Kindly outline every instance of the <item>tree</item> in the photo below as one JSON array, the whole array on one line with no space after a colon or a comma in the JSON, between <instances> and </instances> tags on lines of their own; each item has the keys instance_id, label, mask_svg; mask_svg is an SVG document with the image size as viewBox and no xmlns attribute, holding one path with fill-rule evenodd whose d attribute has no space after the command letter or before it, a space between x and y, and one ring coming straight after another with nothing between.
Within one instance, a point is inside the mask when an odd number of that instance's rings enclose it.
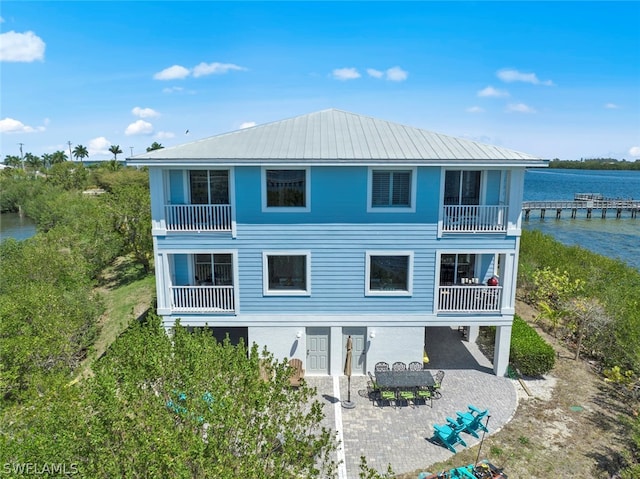
<instances>
[{"instance_id":1,"label":"tree","mask_svg":"<svg viewBox=\"0 0 640 479\"><path fill-rule=\"evenodd\" d=\"M40 157L39 157L29 152L25 154L24 159L25 166L28 166L30 169L35 170L39 169L43 164L43 162Z\"/></svg>"},{"instance_id":2,"label":"tree","mask_svg":"<svg viewBox=\"0 0 640 479\"><path fill-rule=\"evenodd\" d=\"M284 479L335 477L336 468L335 459L336 444L331 430L321 426L324 406L315 398L316 390L304 384L294 389L289 384L290 369L285 360L277 361L266 351L259 352L257 345L232 345L228 338L219 343L210 331L204 329L191 333L177 324L171 337L165 333L157 316L151 313L143 322L136 322L112 344L108 354L94 364L94 376L68 387L55 388L45 397L36 396L22 414L1 413L0 460L3 464L30 460L44 462L47 457L76 463L82 477L170 477ZM266 365L273 374L267 381L260 376L260 364Z\"/></svg>"},{"instance_id":3,"label":"tree","mask_svg":"<svg viewBox=\"0 0 640 479\"><path fill-rule=\"evenodd\" d=\"M74 148L73 153L73 155L77 161L79 158L82 163L83 159L88 157L89 156L88 151L86 147L82 145L78 145Z\"/></svg>"},{"instance_id":4,"label":"tree","mask_svg":"<svg viewBox=\"0 0 640 479\"><path fill-rule=\"evenodd\" d=\"M5 165L10 166L16 168L20 168L22 164L20 157L15 155L6 155L4 162Z\"/></svg>"},{"instance_id":5,"label":"tree","mask_svg":"<svg viewBox=\"0 0 640 479\"><path fill-rule=\"evenodd\" d=\"M118 161L117 160L117 154L121 154L122 152L122 151L119 146L120 145L112 145L109 147L109 151L114 155L114 160Z\"/></svg>"},{"instance_id":6,"label":"tree","mask_svg":"<svg viewBox=\"0 0 640 479\"><path fill-rule=\"evenodd\" d=\"M69 159L64 151L59 150L54 152L51 156L51 165L62 163L66 162Z\"/></svg>"},{"instance_id":7,"label":"tree","mask_svg":"<svg viewBox=\"0 0 640 479\"><path fill-rule=\"evenodd\" d=\"M147 147L146 150L148 152L164 148L165 147L157 142L153 142L150 147Z\"/></svg>"}]
</instances>

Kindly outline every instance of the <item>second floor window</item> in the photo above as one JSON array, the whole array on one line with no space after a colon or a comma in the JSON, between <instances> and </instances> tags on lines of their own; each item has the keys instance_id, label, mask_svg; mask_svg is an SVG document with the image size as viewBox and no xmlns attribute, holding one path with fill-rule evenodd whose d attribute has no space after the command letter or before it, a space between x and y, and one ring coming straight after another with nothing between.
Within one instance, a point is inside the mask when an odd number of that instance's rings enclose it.
<instances>
[{"instance_id":1,"label":"second floor window","mask_svg":"<svg viewBox=\"0 0 640 479\"><path fill-rule=\"evenodd\" d=\"M229 170L190 170L189 175L191 200L191 204L229 204Z\"/></svg>"},{"instance_id":2,"label":"second floor window","mask_svg":"<svg viewBox=\"0 0 640 479\"><path fill-rule=\"evenodd\" d=\"M412 184L411 171L374 170L372 173L372 194L371 203L372 207L411 207L411 188Z\"/></svg>"},{"instance_id":3,"label":"second floor window","mask_svg":"<svg viewBox=\"0 0 640 479\"><path fill-rule=\"evenodd\" d=\"M306 208L308 203L307 192L307 170L301 169L265 169L266 193L266 208Z\"/></svg>"},{"instance_id":4,"label":"second floor window","mask_svg":"<svg viewBox=\"0 0 640 479\"><path fill-rule=\"evenodd\" d=\"M480 201L481 171L470 171L448 170L445 175L445 182L444 205L479 205Z\"/></svg>"},{"instance_id":5,"label":"second floor window","mask_svg":"<svg viewBox=\"0 0 640 479\"><path fill-rule=\"evenodd\" d=\"M263 269L264 295L310 295L310 254L307 252L265 252L263 255Z\"/></svg>"},{"instance_id":6,"label":"second floor window","mask_svg":"<svg viewBox=\"0 0 640 479\"><path fill-rule=\"evenodd\" d=\"M412 289L413 253L404 251L398 252L389 252L382 251L378 252L366 252L366 295L412 295Z\"/></svg>"}]
</instances>

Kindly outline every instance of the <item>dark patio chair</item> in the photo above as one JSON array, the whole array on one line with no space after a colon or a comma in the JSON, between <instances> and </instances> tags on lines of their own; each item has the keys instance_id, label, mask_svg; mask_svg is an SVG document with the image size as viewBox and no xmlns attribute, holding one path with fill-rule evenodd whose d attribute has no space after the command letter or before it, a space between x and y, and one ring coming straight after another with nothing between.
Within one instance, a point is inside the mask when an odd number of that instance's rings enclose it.
<instances>
[{"instance_id":1,"label":"dark patio chair","mask_svg":"<svg viewBox=\"0 0 640 479\"><path fill-rule=\"evenodd\" d=\"M397 395L400 401L404 401L408 407L410 400L414 407L416 399L417 398L415 388L399 388Z\"/></svg>"},{"instance_id":2,"label":"dark patio chair","mask_svg":"<svg viewBox=\"0 0 640 479\"><path fill-rule=\"evenodd\" d=\"M388 388L385 388L380 390L380 405L381 405L385 402L389 403L390 406L392 401L393 401L394 405L394 409L397 404L397 398L396 391L392 389Z\"/></svg>"},{"instance_id":3,"label":"dark patio chair","mask_svg":"<svg viewBox=\"0 0 640 479\"><path fill-rule=\"evenodd\" d=\"M433 392L428 388L418 388L416 391L416 398L420 400L423 400L426 406L426 404L427 400L430 400L430 404L432 408L433 406Z\"/></svg>"},{"instance_id":4,"label":"dark patio chair","mask_svg":"<svg viewBox=\"0 0 640 479\"><path fill-rule=\"evenodd\" d=\"M377 362L374 368L375 372L384 371L388 371L390 368L388 363L386 362Z\"/></svg>"},{"instance_id":5,"label":"dark patio chair","mask_svg":"<svg viewBox=\"0 0 640 479\"><path fill-rule=\"evenodd\" d=\"M380 388L377 383L374 377L370 371L368 371L369 380L367 384L368 393L368 397L375 403L380 397Z\"/></svg>"},{"instance_id":6,"label":"dark patio chair","mask_svg":"<svg viewBox=\"0 0 640 479\"><path fill-rule=\"evenodd\" d=\"M418 371L423 369L423 363L415 361L409 363L408 368L411 371Z\"/></svg>"},{"instance_id":7,"label":"dark patio chair","mask_svg":"<svg viewBox=\"0 0 640 479\"><path fill-rule=\"evenodd\" d=\"M405 371L407 368L406 364L403 362L397 361L399 362L394 362L392 366L392 371Z\"/></svg>"},{"instance_id":8,"label":"dark patio chair","mask_svg":"<svg viewBox=\"0 0 640 479\"><path fill-rule=\"evenodd\" d=\"M455 447L458 443L465 447L467 446L466 442L461 438L459 434L463 430L463 426L459 425L456 427L450 424L440 425L435 424L434 426L434 434L433 438L437 440L441 443L448 449L454 453L456 453Z\"/></svg>"}]
</instances>

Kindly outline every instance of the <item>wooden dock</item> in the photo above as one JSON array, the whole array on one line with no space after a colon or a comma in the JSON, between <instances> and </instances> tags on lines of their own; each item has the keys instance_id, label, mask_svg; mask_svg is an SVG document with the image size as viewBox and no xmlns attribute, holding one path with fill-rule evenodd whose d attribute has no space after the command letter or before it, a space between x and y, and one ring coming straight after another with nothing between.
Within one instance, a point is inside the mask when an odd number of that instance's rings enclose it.
<instances>
[{"instance_id":1,"label":"wooden dock","mask_svg":"<svg viewBox=\"0 0 640 479\"><path fill-rule=\"evenodd\" d=\"M594 210L599 211L601 218L606 219L609 211L615 212L615 218L622 218L623 214L628 212L633 219L637 218L640 210L640 200L636 200L623 198L608 198L596 193L575 193L573 201L567 200L531 201L523 202L522 207L525 220L529 220L530 216L532 210L539 210L541 219L545 218L547 210L555 211L555 219L561 219L562 212L569 211L572 219L577 218L578 212L581 211L586 212L586 219L592 218Z\"/></svg>"}]
</instances>

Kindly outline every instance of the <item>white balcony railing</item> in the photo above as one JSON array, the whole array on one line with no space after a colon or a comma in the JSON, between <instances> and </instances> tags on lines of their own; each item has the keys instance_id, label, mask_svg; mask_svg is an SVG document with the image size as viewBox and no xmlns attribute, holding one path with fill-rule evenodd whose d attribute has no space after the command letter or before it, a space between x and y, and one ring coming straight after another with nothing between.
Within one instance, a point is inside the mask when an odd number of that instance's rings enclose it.
<instances>
[{"instance_id":1,"label":"white balcony railing","mask_svg":"<svg viewBox=\"0 0 640 479\"><path fill-rule=\"evenodd\" d=\"M443 215L443 232L485 232L494 233L506 232L507 206L493 205L445 205Z\"/></svg>"},{"instance_id":2,"label":"white balcony railing","mask_svg":"<svg viewBox=\"0 0 640 479\"><path fill-rule=\"evenodd\" d=\"M165 205L165 211L166 227L168 231L232 231L232 216L231 205L218 205L198 204L196 205Z\"/></svg>"},{"instance_id":3,"label":"white balcony railing","mask_svg":"<svg viewBox=\"0 0 640 479\"><path fill-rule=\"evenodd\" d=\"M499 312L501 304L502 287L498 286L485 286L464 285L460 286L440 286L438 297L438 311L443 312Z\"/></svg>"},{"instance_id":4,"label":"white balcony railing","mask_svg":"<svg viewBox=\"0 0 640 479\"><path fill-rule=\"evenodd\" d=\"M234 286L171 286L172 294L172 310L175 312L207 312L230 313L235 312Z\"/></svg>"}]
</instances>

